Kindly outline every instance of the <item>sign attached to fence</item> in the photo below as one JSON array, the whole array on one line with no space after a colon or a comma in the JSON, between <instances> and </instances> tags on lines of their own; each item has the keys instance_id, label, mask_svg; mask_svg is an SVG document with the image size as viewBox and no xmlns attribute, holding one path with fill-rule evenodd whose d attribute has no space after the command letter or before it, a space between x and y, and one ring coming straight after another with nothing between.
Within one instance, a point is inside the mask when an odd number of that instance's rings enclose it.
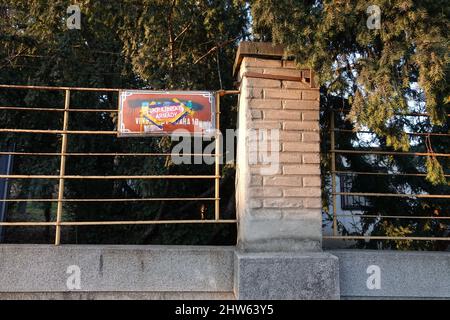
<instances>
[{"instance_id":1,"label":"sign attached to fence","mask_svg":"<svg viewBox=\"0 0 450 320\"><path fill-rule=\"evenodd\" d=\"M215 96L213 92L199 91L145 91L128 90L120 92L119 105L119 114L118 137L155 135L158 136L169 135L175 131L180 135L213 136L215 133Z\"/></svg>"}]
</instances>

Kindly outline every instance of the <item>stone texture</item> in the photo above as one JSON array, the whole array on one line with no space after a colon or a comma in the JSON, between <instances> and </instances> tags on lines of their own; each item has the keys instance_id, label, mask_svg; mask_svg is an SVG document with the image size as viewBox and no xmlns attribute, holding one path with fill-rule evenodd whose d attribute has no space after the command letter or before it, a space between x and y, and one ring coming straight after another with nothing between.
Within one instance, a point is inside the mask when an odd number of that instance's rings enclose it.
<instances>
[{"instance_id":1,"label":"stone texture","mask_svg":"<svg viewBox=\"0 0 450 320\"><path fill-rule=\"evenodd\" d=\"M0 292L0 300L234 300L235 297L233 292L161 292L119 292L115 291L107 292L88 292L84 291L82 292Z\"/></svg>"},{"instance_id":2,"label":"stone texture","mask_svg":"<svg viewBox=\"0 0 450 320\"><path fill-rule=\"evenodd\" d=\"M341 296L347 298L450 298L450 252L426 252L374 250L330 250L329 252L339 258ZM367 268L372 265L378 266L380 270L380 289L368 289L367 284L368 277Z\"/></svg>"},{"instance_id":3,"label":"stone texture","mask_svg":"<svg viewBox=\"0 0 450 320\"><path fill-rule=\"evenodd\" d=\"M324 253L299 253L295 254L275 253L254 253L236 252L235 265L235 286L234 290L237 298L242 300L261 299L324 299L328 300L333 299L339 299L339 272L338 259L330 254Z\"/></svg>"},{"instance_id":4,"label":"stone texture","mask_svg":"<svg viewBox=\"0 0 450 320\"><path fill-rule=\"evenodd\" d=\"M66 285L67 278L71 275L65 273L69 265L78 265L81 270L81 291L104 292L186 292L232 292L233 261L234 257L233 248L229 247L188 247L166 246L83 246L65 245L57 247L50 245L1 245L0 250L0 292L65 292L70 291Z\"/></svg>"}]
</instances>

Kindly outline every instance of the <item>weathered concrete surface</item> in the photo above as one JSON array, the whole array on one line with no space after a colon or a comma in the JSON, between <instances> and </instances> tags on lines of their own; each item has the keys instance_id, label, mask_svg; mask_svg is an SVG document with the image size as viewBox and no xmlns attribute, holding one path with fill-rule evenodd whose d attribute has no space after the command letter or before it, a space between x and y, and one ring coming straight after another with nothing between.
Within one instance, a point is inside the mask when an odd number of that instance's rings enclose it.
<instances>
[{"instance_id":1,"label":"weathered concrete surface","mask_svg":"<svg viewBox=\"0 0 450 320\"><path fill-rule=\"evenodd\" d=\"M222 292L218 293L214 292L34 292L30 293L26 292L17 293L5 292L0 292L0 300L235 300L234 292Z\"/></svg>"},{"instance_id":2,"label":"weathered concrete surface","mask_svg":"<svg viewBox=\"0 0 450 320\"><path fill-rule=\"evenodd\" d=\"M327 251L339 258L341 297L346 298L365 298L369 297L376 298L450 298L450 252L412 252L365 250L333 250ZM370 290L367 285L368 278L372 275L374 267L370 270L369 266L376 266L380 269L380 288L378 289L373 284L369 283Z\"/></svg>"},{"instance_id":3,"label":"weathered concrete surface","mask_svg":"<svg viewBox=\"0 0 450 320\"><path fill-rule=\"evenodd\" d=\"M256 57L270 59L281 59L285 54L285 49L283 45L275 45L271 43L265 42L252 42L242 41L239 45L235 61L233 68L233 74L236 75L240 68L241 63L244 56L251 57Z\"/></svg>"},{"instance_id":4,"label":"weathered concrete surface","mask_svg":"<svg viewBox=\"0 0 450 320\"><path fill-rule=\"evenodd\" d=\"M233 272L234 248L230 247L127 246L77 246L65 245L57 247L48 245L0 245L0 292L67 292L71 291L92 292L191 292L233 292ZM81 271L81 288L77 290L69 290L66 283L71 274L67 274L67 268L72 265L79 266Z\"/></svg>"},{"instance_id":5,"label":"weathered concrete surface","mask_svg":"<svg viewBox=\"0 0 450 320\"><path fill-rule=\"evenodd\" d=\"M235 265L235 286L234 290L237 298L242 300L259 299L339 299L339 268L337 258L327 253L250 253L236 252Z\"/></svg>"}]
</instances>

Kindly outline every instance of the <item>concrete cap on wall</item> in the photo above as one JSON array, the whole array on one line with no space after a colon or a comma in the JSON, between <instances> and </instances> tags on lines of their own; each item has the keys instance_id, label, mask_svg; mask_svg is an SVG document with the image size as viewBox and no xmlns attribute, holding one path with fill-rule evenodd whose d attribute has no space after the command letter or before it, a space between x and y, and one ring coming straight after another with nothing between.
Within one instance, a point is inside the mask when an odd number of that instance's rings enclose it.
<instances>
[{"instance_id":1,"label":"concrete cap on wall","mask_svg":"<svg viewBox=\"0 0 450 320\"><path fill-rule=\"evenodd\" d=\"M244 57L257 57L261 58L279 60L283 59L287 59L288 56L285 49L283 45L276 45L272 43L268 42L256 42L244 41L239 44L233 69L233 76L237 73Z\"/></svg>"}]
</instances>

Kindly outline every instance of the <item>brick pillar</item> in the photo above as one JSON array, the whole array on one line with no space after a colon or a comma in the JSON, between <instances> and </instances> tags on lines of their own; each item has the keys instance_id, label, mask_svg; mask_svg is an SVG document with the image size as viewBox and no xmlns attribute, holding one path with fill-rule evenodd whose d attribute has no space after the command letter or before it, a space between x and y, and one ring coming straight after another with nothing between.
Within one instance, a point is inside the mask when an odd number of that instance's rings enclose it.
<instances>
[{"instance_id":1,"label":"brick pillar","mask_svg":"<svg viewBox=\"0 0 450 320\"><path fill-rule=\"evenodd\" d=\"M320 150L319 121L319 90L313 83L309 70L298 70L294 61L283 60L284 52L282 47L264 43L243 43L239 50L235 70L240 86L241 93L239 104L239 132L237 162L237 210L239 218L239 230L238 247L245 250L270 251L303 251L320 250L322 233L321 228ZM276 170L259 170L270 165L265 164L261 156L256 161L250 161L249 149L255 148L256 142L254 137L263 132L265 128L271 139L270 130L278 130L279 136L278 150L271 150L279 153L278 161ZM259 155L264 152L265 141L256 146ZM284 80L290 77L298 79L303 82ZM272 147L271 143L267 143L268 148Z\"/></svg>"},{"instance_id":2,"label":"brick pillar","mask_svg":"<svg viewBox=\"0 0 450 320\"><path fill-rule=\"evenodd\" d=\"M240 86L238 122L237 173L236 192L238 224L238 250L236 256L235 288L236 294L240 299L289 298L336 298L338 294L337 258L321 252L322 229L321 224L320 138L319 133L319 90L314 82L314 76L310 70L298 70L294 61L286 59L284 48L267 43L242 42L238 50L234 71ZM308 293L304 286L318 286ZM259 287L256 283L261 283L264 287ZM316 284L309 283L318 280Z\"/></svg>"}]
</instances>

